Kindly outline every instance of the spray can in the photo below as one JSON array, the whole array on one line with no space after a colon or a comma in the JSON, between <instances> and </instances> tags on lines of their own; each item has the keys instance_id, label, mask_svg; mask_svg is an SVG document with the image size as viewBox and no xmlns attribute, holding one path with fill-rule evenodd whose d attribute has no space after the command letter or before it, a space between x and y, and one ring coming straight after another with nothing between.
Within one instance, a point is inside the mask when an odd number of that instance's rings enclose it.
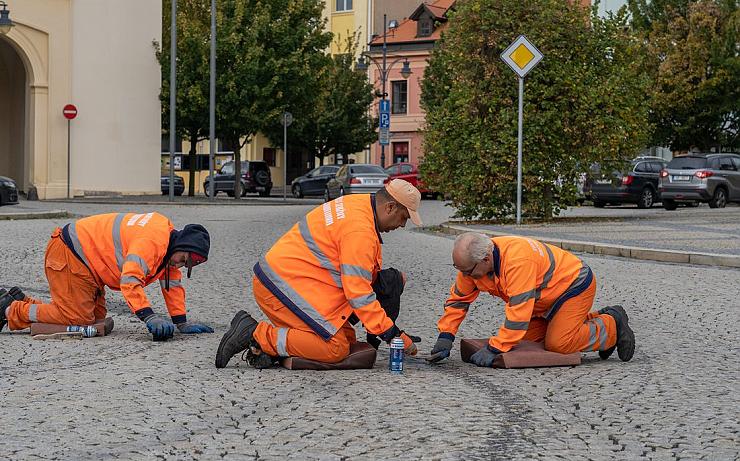
<instances>
[{"instance_id":1,"label":"spray can","mask_svg":"<svg viewBox=\"0 0 740 461\"><path fill-rule=\"evenodd\" d=\"M93 337L97 335L97 331L96 327L92 326L68 326L66 330L68 332L82 332L82 336L86 338Z\"/></svg>"},{"instance_id":2,"label":"spray can","mask_svg":"<svg viewBox=\"0 0 740 461\"><path fill-rule=\"evenodd\" d=\"M389 369L392 374L402 374L404 367L404 342L399 336L391 340L390 346Z\"/></svg>"}]
</instances>

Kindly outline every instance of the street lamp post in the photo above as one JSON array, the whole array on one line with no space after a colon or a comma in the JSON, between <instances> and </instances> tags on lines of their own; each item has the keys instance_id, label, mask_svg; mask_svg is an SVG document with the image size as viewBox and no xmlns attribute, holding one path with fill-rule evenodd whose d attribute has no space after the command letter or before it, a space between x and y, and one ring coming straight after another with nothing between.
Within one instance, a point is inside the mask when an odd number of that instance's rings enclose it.
<instances>
[{"instance_id":1,"label":"street lamp post","mask_svg":"<svg viewBox=\"0 0 740 461\"><path fill-rule=\"evenodd\" d=\"M215 135L215 122L216 86L216 40L217 36L216 23L216 0L211 0L211 33L210 56L210 70L209 93L209 140L210 144L209 155L209 189L207 192L211 201L215 199L214 179L215 157L216 146Z\"/></svg>"},{"instance_id":2,"label":"street lamp post","mask_svg":"<svg viewBox=\"0 0 740 461\"><path fill-rule=\"evenodd\" d=\"M408 58L401 56L394 60L388 67L387 62L388 55L387 50L387 15L384 14L383 22L384 24L383 35L382 58L382 67L371 60L378 69L381 77L382 86L381 101L381 107L385 107L385 102L388 95L386 90L388 75L393 66L400 61L404 60L403 66L401 72L402 78L407 79L412 73ZM381 151L380 161L381 167L385 168L385 147L387 140L380 139ZM356 68L359 70L367 70L368 66L365 60L367 53L363 53L359 59ZM390 131L390 121L387 127L379 127L379 129L385 129Z\"/></svg>"},{"instance_id":3,"label":"street lamp post","mask_svg":"<svg viewBox=\"0 0 740 461\"><path fill-rule=\"evenodd\" d=\"M177 42L176 18L177 14L177 0L171 0L172 7L171 10L171 34L170 65L170 107L169 142L169 158L170 162L169 175L169 201L174 202L174 161L176 137L176 64Z\"/></svg>"},{"instance_id":4,"label":"street lamp post","mask_svg":"<svg viewBox=\"0 0 740 461\"><path fill-rule=\"evenodd\" d=\"M0 6L2 6L2 10L0 10L0 35L6 35L14 25L13 21L9 17L10 12L7 8L7 3L0 0Z\"/></svg>"}]
</instances>

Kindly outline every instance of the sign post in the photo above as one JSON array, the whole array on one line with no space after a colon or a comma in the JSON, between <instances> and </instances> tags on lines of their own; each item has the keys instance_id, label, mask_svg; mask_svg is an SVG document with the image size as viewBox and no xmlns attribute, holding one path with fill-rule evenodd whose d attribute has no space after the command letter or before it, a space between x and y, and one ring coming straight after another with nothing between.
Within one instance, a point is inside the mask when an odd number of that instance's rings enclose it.
<instances>
[{"instance_id":1,"label":"sign post","mask_svg":"<svg viewBox=\"0 0 740 461\"><path fill-rule=\"evenodd\" d=\"M78 112L76 106L72 104L66 104L63 109L63 116L67 119L68 127L68 144L67 167L67 199L71 199L70 195L71 182L70 178L71 172L71 121L77 116Z\"/></svg>"},{"instance_id":2,"label":"sign post","mask_svg":"<svg viewBox=\"0 0 740 461\"><path fill-rule=\"evenodd\" d=\"M287 179L287 127L291 125L293 120L292 113L286 111L283 115L282 123L284 127L284 158L283 162L284 178L283 197L284 201L287 200L287 186L288 188Z\"/></svg>"},{"instance_id":3,"label":"sign post","mask_svg":"<svg viewBox=\"0 0 740 461\"><path fill-rule=\"evenodd\" d=\"M521 224L522 179L522 160L523 138L523 102L524 78L543 58L542 54L524 35L520 35L516 40L508 46L501 55L501 59L509 65L518 76L519 84L518 117L518 146L517 169L517 202L516 223Z\"/></svg>"},{"instance_id":4,"label":"sign post","mask_svg":"<svg viewBox=\"0 0 740 461\"><path fill-rule=\"evenodd\" d=\"M385 169L385 146L389 144L390 132L390 100L382 99L379 104L379 142L381 146L381 167Z\"/></svg>"}]
</instances>

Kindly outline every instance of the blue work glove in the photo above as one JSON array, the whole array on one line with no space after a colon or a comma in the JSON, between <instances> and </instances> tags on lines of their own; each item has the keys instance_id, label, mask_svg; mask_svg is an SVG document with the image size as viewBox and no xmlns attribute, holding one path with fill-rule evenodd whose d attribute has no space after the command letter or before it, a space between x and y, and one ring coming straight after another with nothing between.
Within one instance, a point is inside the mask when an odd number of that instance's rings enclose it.
<instances>
[{"instance_id":1,"label":"blue work glove","mask_svg":"<svg viewBox=\"0 0 740 461\"><path fill-rule=\"evenodd\" d=\"M441 333L431 351L431 355L426 359L430 363L436 363L444 359L449 357L453 345L454 339L454 335L447 333Z\"/></svg>"},{"instance_id":2,"label":"blue work glove","mask_svg":"<svg viewBox=\"0 0 740 461\"><path fill-rule=\"evenodd\" d=\"M159 314L151 314L144 319L149 332L152 333L154 341L164 341L171 338L174 333L174 324Z\"/></svg>"},{"instance_id":3,"label":"blue work glove","mask_svg":"<svg viewBox=\"0 0 740 461\"><path fill-rule=\"evenodd\" d=\"M482 348L472 355L470 359L472 363L480 367L492 367L495 359L501 352L487 344L486 346Z\"/></svg>"},{"instance_id":4,"label":"blue work glove","mask_svg":"<svg viewBox=\"0 0 740 461\"><path fill-rule=\"evenodd\" d=\"M214 331L212 328L204 324L195 323L187 322L177 323L176 325L180 333L187 334L213 333Z\"/></svg>"}]
</instances>

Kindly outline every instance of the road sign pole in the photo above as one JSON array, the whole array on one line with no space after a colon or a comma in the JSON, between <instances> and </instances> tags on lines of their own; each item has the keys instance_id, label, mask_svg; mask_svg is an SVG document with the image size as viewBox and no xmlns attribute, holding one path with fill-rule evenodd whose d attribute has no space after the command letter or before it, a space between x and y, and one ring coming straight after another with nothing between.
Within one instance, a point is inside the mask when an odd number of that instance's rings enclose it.
<instances>
[{"instance_id":1,"label":"road sign pole","mask_svg":"<svg viewBox=\"0 0 740 461\"><path fill-rule=\"evenodd\" d=\"M283 171L284 175L283 200L286 201L287 199L287 186L288 188L287 179L287 125L288 127L287 118L287 113L284 113L284 118L283 122L284 128L284 152Z\"/></svg>"},{"instance_id":2,"label":"road sign pole","mask_svg":"<svg viewBox=\"0 0 740 461\"><path fill-rule=\"evenodd\" d=\"M171 23L170 78L170 104L169 108L170 112L169 138L169 159L170 163L169 174L169 201L174 202L174 158L176 138L176 64L177 42L176 22L177 14L177 0L171 0Z\"/></svg>"},{"instance_id":3,"label":"road sign pole","mask_svg":"<svg viewBox=\"0 0 740 461\"><path fill-rule=\"evenodd\" d=\"M517 207L516 224L521 225L521 214L522 192L522 166L523 152L522 154L523 146L523 102L524 78L520 77L519 80L518 120L518 146L517 169Z\"/></svg>"},{"instance_id":4,"label":"road sign pole","mask_svg":"<svg viewBox=\"0 0 740 461\"><path fill-rule=\"evenodd\" d=\"M67 167L67 199L70 199L70 185L71 179L70 181L71 169L71 120L67 118L68 124L68 144Z\"/></svg>"},{"instance_id":5,"label":"road sign pole","mask_svg":"<svg viewBox=\"0 0 740 461\"><path fill-rule=\"evenodd\" d=\"M210 200L215 200L214 183L215 154L216 150L215 129L216 82L216 41L217 37L216 22L216 0L212 0L211 5L211 33L210 56L210 70L209 93L209 140L210 144L209 153L209 190L207 191Z\"/></svg>"}]
</instances>

